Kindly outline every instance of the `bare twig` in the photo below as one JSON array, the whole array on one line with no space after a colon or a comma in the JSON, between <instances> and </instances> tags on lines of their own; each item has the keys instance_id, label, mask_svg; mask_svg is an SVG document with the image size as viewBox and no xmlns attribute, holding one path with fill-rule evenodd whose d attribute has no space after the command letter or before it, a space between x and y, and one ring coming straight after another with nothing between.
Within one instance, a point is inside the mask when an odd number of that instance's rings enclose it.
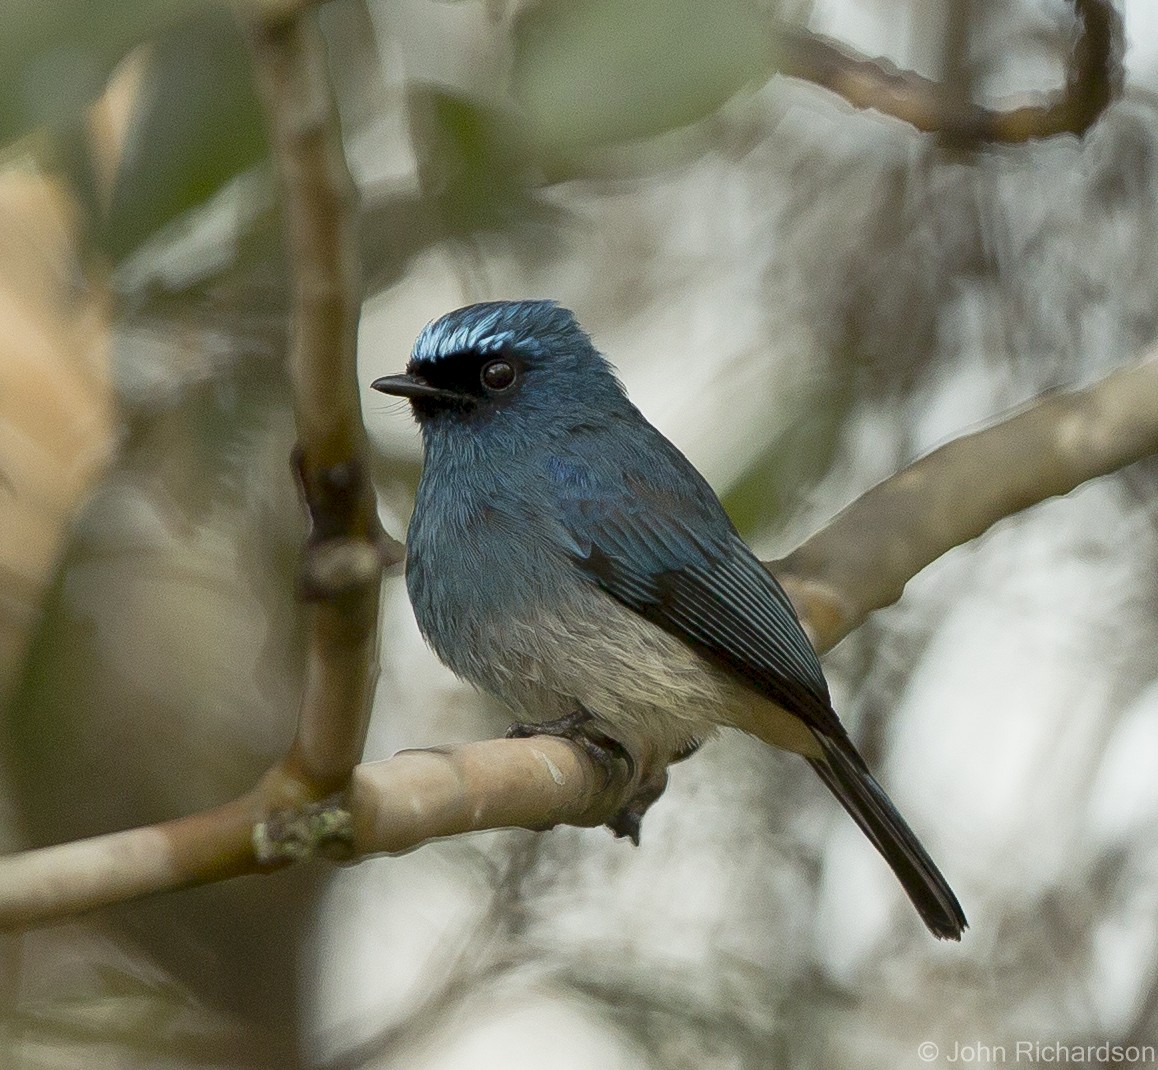
<instances>
[{"instance_id":1,"label":"bare twig","mask_svg":"<svg viewBox=\"0 0 1158 1070\"><path fill-rule=\"evenodd\" d=\"M1072 0L1081 30L1070 59L1065 90L1043 103L1001 110L982 107L949 92L944 85L910 71L901 71L887 60L865 58L824 37L786 26L778 29L779 70L782 74L810 81L838 94L855 107L872 109L900 119L923 132L944 134L960 141L1015 143L1067 133L1083 135L1121 91L1123 83L1124 30L1113 0Z\"/></svg>"},{"instance_id":2,"label":"bare twig","mask_svg":"<svg viewBox=\"0 0 1158 1070\"><path fill-rule=\"evenodd\" d=\"M293 849L259 859L250 842L251 827L269 828L269 799L287 795L284 769L276 769L254 794L222 808L168 823L0 859L0 929L41 924L84 910L177 887L277 868L288 860L317 854L353 858L411 849L430 839L497 827L549 828L561 823L596 826L620 808L638 786L618 779L607 785L582 748L560 739L537 737L401 753L386 761L357 767L345 796L315 808L304 806ZM819 647L826 650L865 619L868 613L897 599L909 578L945 551L979 535L996 521L1158 451L1158 353L1080 391L1048 395L988 429L953 440L866 493L793 553L772 567L785 582Z\"/></svg>"},{"instance_id":3,"label":"bare twig","mask_svg":"<svg viewBox=\"0 0 1158 1070\"><path fill-rule=\"evenodd\" d=\"M0 929L28 928L117 903L187 886L209 883L253 871L252 826L261 809L254 798L246 797L224 806L174 821L24 852L0 860Z\"/></svg>"}]
</instances>

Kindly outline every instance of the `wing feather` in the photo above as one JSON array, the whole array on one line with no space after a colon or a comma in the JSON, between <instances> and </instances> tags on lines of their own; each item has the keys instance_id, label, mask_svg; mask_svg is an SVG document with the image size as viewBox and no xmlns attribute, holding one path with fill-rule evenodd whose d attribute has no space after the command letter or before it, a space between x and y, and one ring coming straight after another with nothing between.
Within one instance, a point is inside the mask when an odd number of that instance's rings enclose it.
<instances>
[{"instance_id":1,"label":"wing feather","mask_svg":"<svg viewBox=\"0 0 1158 1070\"><path fill-rule=\"evenodd\" d=\"M715 661L725 664L752 688L826 734L846 735L833 713L819 661L784 590L755 557L724 517L705 517L695 502L678 510L669 499L653 504L644 499L603 504L588 498L563 510L579 570L614 598Z\"/></svg>"}]
</instances>

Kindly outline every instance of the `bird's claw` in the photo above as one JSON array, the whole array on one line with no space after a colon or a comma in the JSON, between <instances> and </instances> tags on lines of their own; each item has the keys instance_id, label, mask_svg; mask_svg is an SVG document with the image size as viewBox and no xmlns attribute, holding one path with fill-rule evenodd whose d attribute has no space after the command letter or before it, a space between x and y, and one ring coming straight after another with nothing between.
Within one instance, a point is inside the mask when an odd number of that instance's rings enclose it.
<instances>
[{"instance_id":1,"label":"bird's claw","mask_svg":"<svg viewBox=\"0 0 1158 1070\"><path fill-rule=\"evenodd\" d=\"M585 726L594 720L594 716L584 707L580 706L564 716L555 719L541 722L515 722L507 729L506 738L528 738L535 735L548 735L575 740L577 736Z\"/></svg>"},{"instance_id":2,"label":"bird's claw","mask_svg":"<svg viewBox=\"0 0 1158 1070\"><path fill-rule=\"evenodd\" d=\"M557 719L538 723L515 722L507 731L506 738L525 738L537 735L549 735L567 739L581 746L603 775L605 787L614 781L621 764L625 764L629 779L635 777L637 765L629 751L618 741L589 727L594 717L587 709L581 707ZM642 819L649 808L663 794L669 778L664 768L642 783L624 806L604 823L618 837L627 838L639 846ZM681 752L675 760L686 757L699 745L694 743L686 753Z\"/></svg>"},{"instance_id":3,"label":"bird's claw","mask_svg":"<svg viewBox=\"0 0 1158 1070\"><path fill-rule=\"evenodd\" d=\"M668 782L668 776L665 769L661 769L658 773L642 784L626 805L614 814L605 824L617 837L630 839L635 846L639 846L642 819L652 804L663 794Z\"/></svg>"},{"instance_id":4,"label":"bird's claw","mask_svg":"<svg viewBox=\"0 0 1158 1070\"><path fill-rule=\"evenodd\" d=\"M618 763L625 764L629 780L635 777L636 763L629 751L614 739L590 727L595 717L582 706L559 718L538 723L514 722L506 732L507 738L525 738L537 735L548 735L566 739L580 745L604 775L604 788L613 781L619 772Z\"/></svg>"}]
</instances>

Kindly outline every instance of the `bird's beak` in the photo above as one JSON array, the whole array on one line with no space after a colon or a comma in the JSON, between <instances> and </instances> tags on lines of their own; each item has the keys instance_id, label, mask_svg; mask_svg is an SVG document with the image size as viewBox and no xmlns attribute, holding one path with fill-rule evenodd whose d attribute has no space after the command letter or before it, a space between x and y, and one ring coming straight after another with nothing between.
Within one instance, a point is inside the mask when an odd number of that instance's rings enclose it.
<instances>
[{"instance_id":1,"label":"bird's beak","mask_svg":"<svg viewBox=\"0 0 1158 1070\"><path fill-rule=\"evenodd\" d=\"M433 386L416 376L409 374L402 374L378 378L371 383L371 388L386 394L414 399L430 399L448 401L462 401L461 397L457 393Z\"/></svg>"}]
</instances>

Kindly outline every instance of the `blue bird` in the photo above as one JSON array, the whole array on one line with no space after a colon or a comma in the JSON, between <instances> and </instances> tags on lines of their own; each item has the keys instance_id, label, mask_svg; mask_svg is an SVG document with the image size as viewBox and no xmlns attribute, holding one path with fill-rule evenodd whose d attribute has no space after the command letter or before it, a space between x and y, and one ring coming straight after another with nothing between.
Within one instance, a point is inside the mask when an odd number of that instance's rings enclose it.
<instances>
[{"instance_id":1,"label":"blue bird","mask_svg":"<svg viewBox=\"0 0 1158 1070\"><path fill-rule=\"evenodd\" d=\"M724 725L804 756L888 863L933 935L958 940L967 923L956 896L859 755L833 709L822 668L785 592L738 535L714 492L687 459L633 406L613 370L569 311L548 300L472 304L433 321L418 337L405 374L376 379L373 389L409 399L423 439L424 465L407 539L406 584L420 629L435 652L456 674L513 706L532 721L514 732L549 731L573 737L608 755L615 746L656 769L687 755ZM660 773L610 826L637 840L639 818L667 782Z\"/></svg>"}]
</instances>

